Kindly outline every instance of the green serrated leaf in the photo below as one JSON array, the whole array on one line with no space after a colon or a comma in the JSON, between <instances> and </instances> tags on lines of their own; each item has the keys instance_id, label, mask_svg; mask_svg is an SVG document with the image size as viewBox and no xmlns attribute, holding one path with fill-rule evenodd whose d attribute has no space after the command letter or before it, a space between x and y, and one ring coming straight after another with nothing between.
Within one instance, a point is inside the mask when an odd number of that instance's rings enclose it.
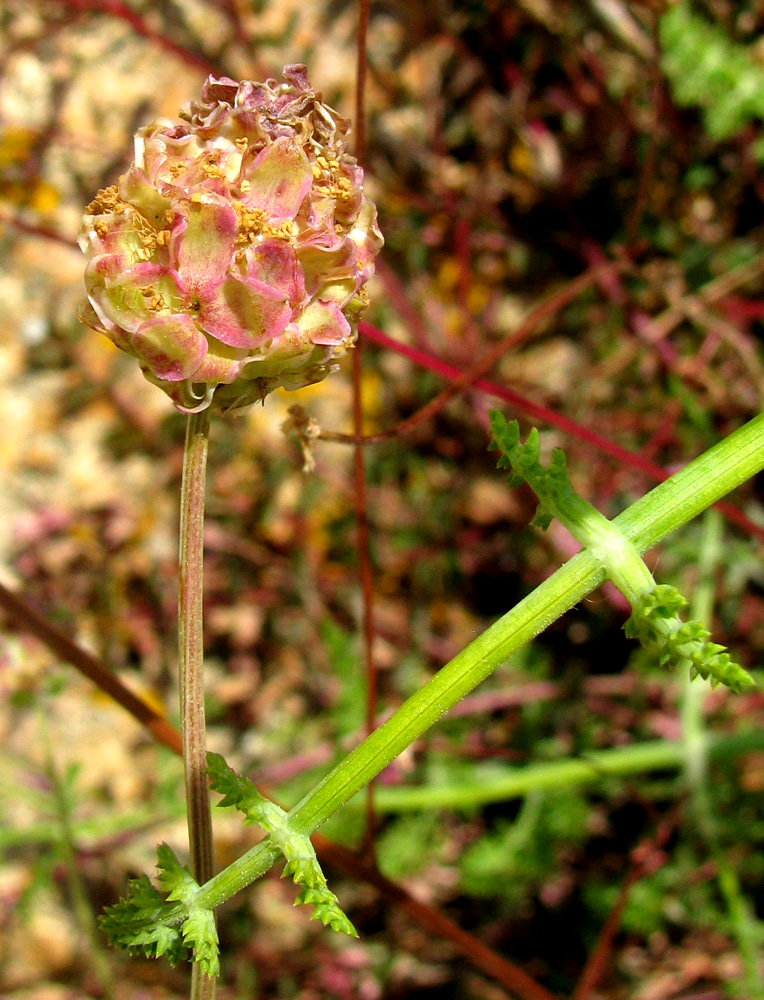
<instances>
[{"instance_id":1,"label":"green serrated leaf","mask_svg":"<svg viewBox=\"0 0 764 1000\"><path fill-rule=\"evenodd\" d=\"M194 879L187 866L183 866L168 845L164 843L158 846L157 853L158 882L168 901L178 901L187 903L199 889L199 885Z\"/></svg>"},{"instance_id":2,"label":"green serrated leaf","mask_svg":"<svg viewBox=\"0 0 764 1000\"><path fill-rule=\"evenodd\" d=\"M211 788L225 796L218 805L222 808L233 807L245 815L245 822L259 825L269 831L272 825L272 811L277 808L259 792L251 781L238 775L229 766L220 754L208 753L207 758L208 772L211 778Z\"/></svg>"},{"instance_id":3,"label":"green serrated leaf","mask_svg":"<svg viewBox=\"0 0 764 1000\"><path fill-rule=\"evenodd\" d=\"M711 641L708 629L698 621L681 622L678 612L688 604L677 589L668 585L658 585L634 604L632 614L624 626L627 636L638 639L646 650L656 656L661 667L689 669L691 680L698 676L705 678L714 686L721 683L737 694L756 685L752 677L731 658L724 646Z\"/></svg>"},{"instance_id":4,"label":"green serrated leaf","mask_svg":"<svg viewBox=\"0 0 764 1000\"><path fill-rule=\"evenodd\" d=\"M140 878L129 883L127 895L115 904L107 908L98 923L111 945L150 957L159 957L164 955L174 964L186 956L179 928L184 915L180 906L169 904L144 873Z\"/></svg>"},{"instance_id":5,"label":"green serrated leaf","mask_svg":"<svg viewBox=\"0 0 764 1000\"><path fill-rule=\"evenodd\" d=\"M198 964L205 975L212 977L218 976L220 971L219 956L219 941L213 912L208 908L196 907L190 911L189 915L182 925L182 933L184 944L192 949L194 962Z\"/></svg>"}]
</instances>

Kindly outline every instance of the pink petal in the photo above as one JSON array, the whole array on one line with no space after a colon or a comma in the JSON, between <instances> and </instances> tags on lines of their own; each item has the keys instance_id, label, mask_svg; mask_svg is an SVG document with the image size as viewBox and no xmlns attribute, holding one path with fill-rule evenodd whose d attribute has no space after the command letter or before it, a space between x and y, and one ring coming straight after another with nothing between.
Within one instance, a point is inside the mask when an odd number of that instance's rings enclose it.
<instances>
[{"instance_id":1,"label":"pink petal","mask_svg":"<svg viewBox=\"0 0 764 1000\"><path fill-rule=\"evenodd\" d=\"M194 382L203 382L211 384L228 384L236 380L244 369L246 358L230 358L216 354L210 351L197 369L193 373L192 377Z\"/></svg>"},{"instance_id":2,"label":"pink petal","mask_svg":"<svg viewBox=\"0 0 764 1000\"><path fill-rule=\"evenodd\" d=\"M247 278L273 288L295 305L304 297L305 291L302 270L298 264L294 248L283 239L267 238L248 247L245 253L247 265L246 270Z\"/></svg>"},{"instance_id":3,"label":"pink petal","mask_svg":"<svg viewBox=\"0 0 764 1000\"><path fill-rule=\"evenodd\" d=\"M291 220L295 218L313 182L312 168L303 150L297 142L287 137L280 137L260 152L244 172L250 184L249 200L253 206L262 209L274 221Z\"/></svg>"},{"instance_id":4,"label":"pink petal","mask_svg":"<svg viewBox=\"0 0 764 1000\"><path fill-rule=\"evenodd\" d=\"M208 192L189 202L188 217L173 228L170 244L170 260L176 264L183 283L193 294L203 297L212 295L221 283L231 261L237 229L237 219L233 208L220 196Z\"/></svg>"},{"instance_id":5,"label":"pink petal","mask_svg":"<svg viewBox=\"0 0 764 1000\"><path fill-rule=\"evenodd\" d=\"M200 366L208 350L206 338L189 316L182 314L154 316L141 325L131 338L131 348L139 360L159 379L174 382L189 378Z\"/></svg>"},{"instance_id":6,"label":"pink petal","mask_svg":"<svg viewBox=\"0 0 764 1000\"><path fill-rule=\"evenodd\" d=\"M351 239L346 238L336 249L323 249L315 245L304 246L298 250L298 258L304 273L306 292L311 296L316 295L325 281L349 278L355 279L357 274L356 245Z\"/></svg>"},{"instance_id":7,"label":"pink petal","mask_svg":"<svg viewBox=\"0 0 764 1000\"><path fill-rule=\"evenodd\" d=\"M266 340L279 336L285 328L291 316L291 308L279 292L260 282L229 276L223 283L213 298L203 302L198 318L199 325L212 337L228 346L247 348L257 347Z\"/></svg>"},{"instance_id":8,"label":"pink petal","mask_svg":"<svg viewBox=\"0 0 764 1000\"><path fill-rule=\"evenodd\" d=\"M314 301L296 322L302 333L312 343L318 345L339 345L352 336L352 330L347 320L335 303L318 301Z\"/></svg>"}]
</instances>

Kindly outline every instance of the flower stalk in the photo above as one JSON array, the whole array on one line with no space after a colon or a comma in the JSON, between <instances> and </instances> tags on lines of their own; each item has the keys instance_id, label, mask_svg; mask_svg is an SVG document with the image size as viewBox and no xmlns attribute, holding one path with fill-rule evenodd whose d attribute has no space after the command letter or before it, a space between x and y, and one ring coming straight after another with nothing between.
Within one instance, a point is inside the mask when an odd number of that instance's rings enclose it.
<instances>
[{"instance_id":1,"label":"flower stalk","mask_svg":"<svg viewBox=\"0 0 764 1000\"><path fill-rule=\"evenodd\" d=\"M185 443L180 508L178 599L179 665L179 694L191 869L195 880L200 884L209 880L213 873L213 846L210 802L208 793L203 651L203 544L205 489L210 419L209 408L188 416ZM191 1000L213 1000L216 981L201 974L198 965L193 966Z\"/></svg>"}]
</instances>

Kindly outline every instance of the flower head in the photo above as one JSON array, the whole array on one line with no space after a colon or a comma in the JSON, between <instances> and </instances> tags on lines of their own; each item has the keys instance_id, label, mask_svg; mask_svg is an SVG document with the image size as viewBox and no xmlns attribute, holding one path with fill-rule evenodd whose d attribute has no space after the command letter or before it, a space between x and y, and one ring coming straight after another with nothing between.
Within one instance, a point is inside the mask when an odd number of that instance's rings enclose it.
<instances>
[{"instance_id":1,"label":"flower head","mask_svg":"<svg viewBox=\"0 0 764 1000\"><path fill-rule=\"evenodd\" d=\"M181 109L181 124L160 120L140 130L135 137L135 161L117 184L99 192L86 211L78 243L87 256L85 322L137 358L147 379L162 388L183 412L195 412L213 404L228 409L259 400L280 385L291 390L319 381L335 367L333 361L355 342L357 321L367 303L366 284L383 241L377 225L375 208L362 191L363 171L344 146L349 125L312 90L303 65L290 65L283 70L284 82L243 83L209 77L200 98Z\"/></svg>"}]
</instances>

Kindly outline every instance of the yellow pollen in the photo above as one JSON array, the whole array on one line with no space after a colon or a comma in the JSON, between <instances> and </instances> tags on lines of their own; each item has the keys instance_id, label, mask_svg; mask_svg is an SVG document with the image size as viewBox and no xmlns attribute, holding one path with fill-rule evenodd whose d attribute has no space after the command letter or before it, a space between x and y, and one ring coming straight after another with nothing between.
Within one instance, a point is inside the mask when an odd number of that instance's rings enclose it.
<instances>
[{"instance_id":1,"label":"yellow pollen","mask_svg":"<svg viewBox=\"0 0 764 1000\"><path fill-rule=\"evenodd\" d=\"M210 163L205 163L203 166L203 171L206 176L212 178L225 179L225 171L218 166Z\"/></svg>"}]
</instances>

